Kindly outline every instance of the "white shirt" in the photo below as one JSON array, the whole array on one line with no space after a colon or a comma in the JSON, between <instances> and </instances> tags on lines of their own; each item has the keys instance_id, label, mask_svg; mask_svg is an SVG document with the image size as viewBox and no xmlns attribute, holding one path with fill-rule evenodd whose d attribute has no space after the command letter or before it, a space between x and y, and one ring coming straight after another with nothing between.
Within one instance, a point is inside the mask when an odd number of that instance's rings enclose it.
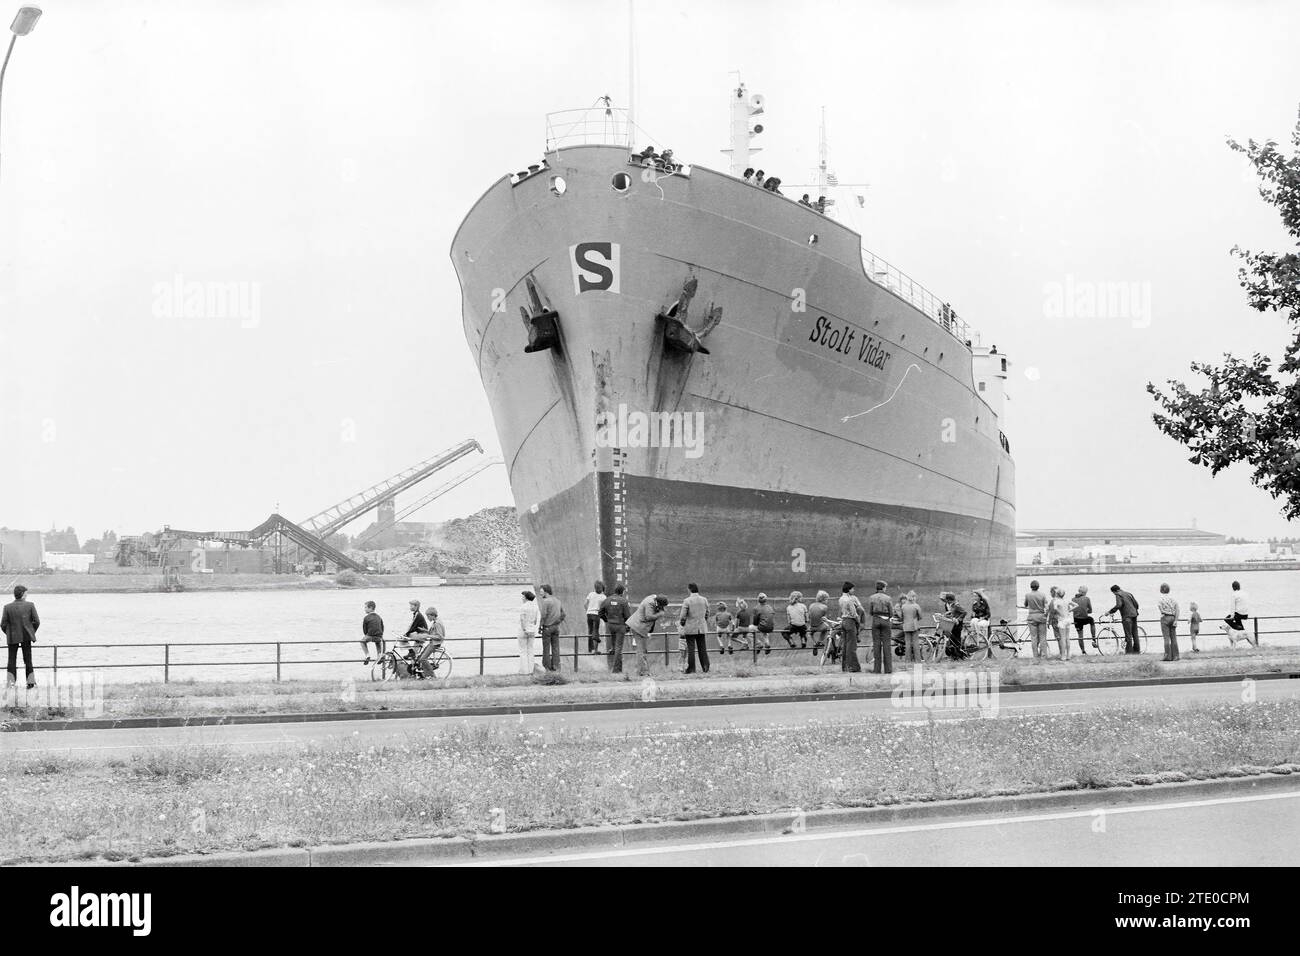
<instances>
[{"instance_id":1,"label":"white shirt","mask_svg":"<svg viewBox=\"0 0 1300 956\"><path fill-rule=\"evenodd\" d=\"M586 597L586 614L598 614L606 596L593 590Z\"/></svg>"},{"instance_id":2,"label":"white shirt","mask_svg":"<svg viewBox=\"0 0 1300 956\"><path fill-rule=\"evenodd\" d=\"M520 607L520 632L522 636L537 635L540 619L540 610L536 601L525 601Z\"/></svg>"},{"instance_id":3,"label":"white shirt","mask_svg":"<svg viewBox=\"0 0 1300 956\"><path fill-rule=\"evenodd\" d=\"M1249 613L1248 608L1247 598L1244 591L1234 591L1232 599L1231 612L1238 614L1246 615Z\"/></svg>"}]
</instances>

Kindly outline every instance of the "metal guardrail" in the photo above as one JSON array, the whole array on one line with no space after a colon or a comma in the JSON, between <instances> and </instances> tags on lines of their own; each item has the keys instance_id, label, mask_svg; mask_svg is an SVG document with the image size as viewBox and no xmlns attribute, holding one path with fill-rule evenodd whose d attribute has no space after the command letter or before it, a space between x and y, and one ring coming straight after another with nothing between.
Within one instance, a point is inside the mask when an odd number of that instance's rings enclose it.
<instances>
[{"instance_id":1,"label":"metal guardrail","mask_svg":"<svg viewBox=\"0 0 1300 956\"><path fill-rule=\"evenodd\" d=\"M559 111L546 114L546 153L566 147L582 145L615 145L631 149L633 126L626 110L599 105L588 108Z\"/></svg>"},{"instance_id":2,"label":"metal guardrail","mask_svg":"<svg viewBox=\"0 0 1300 956\"><path fill-rule=\"evenodd\" d=\"M861 252L864 269L868 277L877 284L898 296L925 314L961 342L966 343L972 339L969 325L958 317L951 307L906 274L864 248Z\"/></svg>"},{"instance_id":3,"label":"metal guardrail","mask_svg":"<svg viewBox=\"0 0 1300 956\"><path fill-rule=\"evenodd\" d=\"M285 649L303 646L359 645L359 638L291 641L240 641L223 644L183 642L112 644L33 644L34 656L49 653L53 656L48 665L57 681L58 670L145 669L162 669L164 683L170 682L174 668L274 666L276 682L283 680L283 669L292 666L315 666L331 664L357 664L356 653L346 658L319 657L307 659L293 659L285 657ZM469 666L481 676L486 674L486 662L490 660L519 660L518 650L489 654L488 642L516 642L517 635L445 638L446 645L465 645L478 653L461 652L454 647L448 648L457 666ZM194 661L173 659L172 648L274 647L274 657L270 659L223 661ZM162 648L162 661L144 662L79 664L66 662L67 652L97 649L127 649ZM1248 618L1256 642L1262 637L1273 635L1300 635L1300 615ZM582 658L607 658L606 651L588 652L584 648L589 635L585 633L559 635L563 645L572 642L572 650L561 653L561 663L570 661L576 671ZM664 642L664 648L652 651L655 658L661 654L668 665L681 650L666 638L681 637L680 631L674 629L653 632L651 640ZM785 660L799 654L808 655L809 648L789 648L784 642L779 628L765 635L772 640L772 653ZM1140 624L1153 626L1146 636L1155 651L1160 649L1159 618L1139 619ZM1220 619L1209 618L1198 639L1227 638L1217 627ZM1297 626L1274 630L1260 628L1260 621L1297 621ZM624 642L624 659L635 658L630 632ZM716 653L717 630L706 633L711 653ZM1179 621L1180 639L1188 636L1186 619ZM755 662L761 656L759 647L745 649ZM1008 627L1023 626L1023 621L1008 621ZM540 646L535 642L533 655L540 659ZM456 676L463 676L466 671L453 669ZM64 650L65 660L60 662L60 650ZM395 638L387 642L394 645L399 640Z\"/></svg>"}]
</instances>

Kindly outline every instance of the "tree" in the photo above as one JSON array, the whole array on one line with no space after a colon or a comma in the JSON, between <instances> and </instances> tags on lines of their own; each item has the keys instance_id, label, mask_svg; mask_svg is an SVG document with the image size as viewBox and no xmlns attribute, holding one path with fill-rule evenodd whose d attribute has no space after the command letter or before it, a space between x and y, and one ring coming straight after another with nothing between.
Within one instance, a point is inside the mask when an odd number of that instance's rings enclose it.
<instances>
[{"instance_id":1,"label":"tree","mask_svg":"<svg viewBox=\"0 0 1300 956\"><path fill-rule=\"evenodd\" d=\"M1158 430L1184 444L1191 451L1190 462L1210 468L1212 475L1239 461L1252 466L1251 482L1283 502L1282 513L1289 519L1300 518L1300 253L1300 117L1290 140L1297 150L1291 157L1284 154L1271 139L1260 145L1251 139L1244 146L1229 138L1228 147L1246 156L1260 180L1259 195L1278 209L1285 232L1297 243L1293 251L1280 253L1251 252L1234 245L1231 252L1241 263L1237 273L1249 305L1259 312L1280 312L1291 329L1291 338L1282 361L1275 367L1271 359L1257 352L1245 360L1225 352L1223 363L1193 362L1190 369L1207 382L1199 389L1171 379L1165 392L1148 382L1147 389L1161 408L1152 417Z\"/></svg>"}]
</instances>

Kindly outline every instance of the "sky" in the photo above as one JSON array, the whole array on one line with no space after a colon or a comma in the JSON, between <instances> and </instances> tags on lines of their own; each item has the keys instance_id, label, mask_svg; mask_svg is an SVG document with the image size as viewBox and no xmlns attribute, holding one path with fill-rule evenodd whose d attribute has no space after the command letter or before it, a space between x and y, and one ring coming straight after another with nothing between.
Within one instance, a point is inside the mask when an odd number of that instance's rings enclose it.
<instances>
[{"instance_id":1,"label":"sky","mask_svg":"<svg viewBox=\"0 0 1300 956\"><path fill-rule=\"evenodd\" d=\"M0 527L136 533L166 525L234 530L250 527L275 509L300 519L470 436L497 450L490 411L462 332L458 284L447 254L454 231L476 198L502 174L540 160L547 112L629 99L627 4L602 0L466 3L303 0L46 0L35 32L18 40L5 82L0 140ZM1300 5L1278 2L790 3L642 0L637 7L637 125L682 161L725 170L728 98L737 78L767 98L762 164L787 182L809 182L824 106L832 170L866 199L838 206L870 249L935 291L1014 362L1005 427L1016 460L1019 527L1198 527L1247 537L1298 533L1240 469L1213 478L1151 424L1146 382L1184 376L1190 362L1233 353L1280 355L1285 322L1246 308L1230 247L1285 251L1288 238L1227 138L1288 141L1300 104ZM438 521L511 500L504 468L490 469L413 517ZM187 304L191 283L225 294Z\"/></svg>"}]
</instances>

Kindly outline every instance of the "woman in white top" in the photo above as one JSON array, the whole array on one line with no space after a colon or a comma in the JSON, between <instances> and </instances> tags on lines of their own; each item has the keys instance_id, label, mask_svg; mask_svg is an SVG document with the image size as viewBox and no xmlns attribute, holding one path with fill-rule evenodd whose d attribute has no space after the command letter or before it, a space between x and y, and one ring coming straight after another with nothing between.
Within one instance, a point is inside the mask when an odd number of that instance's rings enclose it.
<instances>
[{"instance_id":1,"label":"woman in white top","mask_svg":"<svg viewBox=\"0 0 1300 956\"><path fill-rule=\"evenodd\" d=\"M1066 601L1064 589L1053 586L1050 590L1050 598L1048 610L1048 617L1049 625L1053 630L1058 646L1060 659L1068 662L1070 654L1067 616L1069 612L1069 606Z\"/></svg>"},{"instance_id":2,"label":"woman in white top","mask_svg":"<svg viewBox=\"0 0 1300 956\"><path fill-rule=\"evenodd\" d=\"M539 630L540 618L540 610L536 602L534 593L529 590L522 591L523 601L519 613L519 629L518 640L520 652L520 674L532 675L535 669L533 643Z\"/></svg>"}]
</instances>

